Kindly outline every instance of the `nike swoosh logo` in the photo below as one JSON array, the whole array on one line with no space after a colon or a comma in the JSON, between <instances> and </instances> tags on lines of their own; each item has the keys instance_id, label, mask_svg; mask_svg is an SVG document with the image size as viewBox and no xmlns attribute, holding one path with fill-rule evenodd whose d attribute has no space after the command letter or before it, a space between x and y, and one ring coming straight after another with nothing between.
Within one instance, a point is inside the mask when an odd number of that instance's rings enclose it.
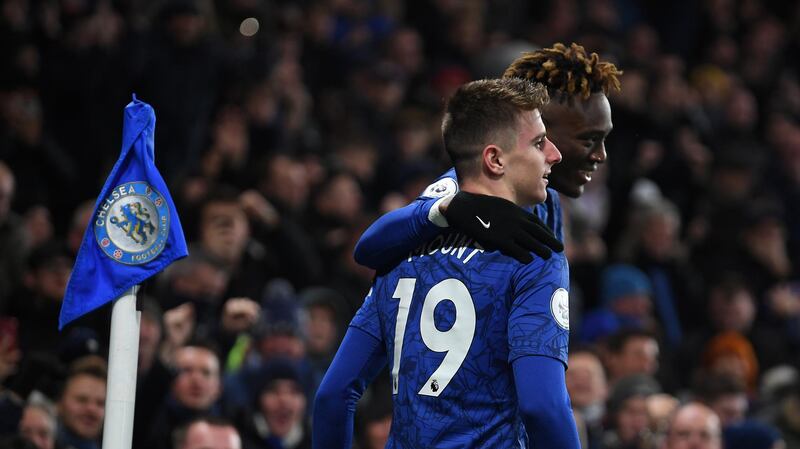
<instances>
[{"instance_id":1,"label":"nike swoosh logo","mask_svg":"<svg viewBox=\"0 0 800 449\"><path fill-rule=\"evenodd\" d=\"M481 224L484 228L489 229L491 224L490 221L486 222L483 221L480 217L476 215L476 217Z\"/></svg>"}]
</instances>

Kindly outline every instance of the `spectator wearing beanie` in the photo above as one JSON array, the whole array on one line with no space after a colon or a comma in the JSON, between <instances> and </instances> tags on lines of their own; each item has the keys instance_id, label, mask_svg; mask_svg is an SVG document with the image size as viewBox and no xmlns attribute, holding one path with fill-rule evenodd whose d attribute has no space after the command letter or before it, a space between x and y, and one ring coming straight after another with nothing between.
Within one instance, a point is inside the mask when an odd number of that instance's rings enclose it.
<instances>
[{"instance_id":1,"label":"spectator wearing beanie","mask_svg":"<svg viewBox=\"0 0 800 449\"><path fill-rule=\"evenodd\" d=\"M652 313L652 284L645 274L635 267L623 264L609 266L602 274L602 307L586 315L581 332L581 340L589 343L598 341L623 329L640 329L654 331L655 323Z\"/></svg>"},{"instance_id":2,"label":"spectator wearing beanie","mask_svg":"<svg viewBox=\"0 0 800 449\"><path fill-rule=\"evenodd\" d=\"M252 412L243 416L238 427L242 431L243 449L311 449L311 434L306 417L307 399L301 384L301 375L294 363L290 360L276 358L265 363L260 372L259 382L256 386Z\"/></svg>"},{"instance_id":3,"label":"spectator wearing beanie","mask_svg":"<svg viewBox=\"0 0 800 449\"><path fill-rule=\"evenodd\" d=\"M736 332L725 332L717 335L708 342L705 348L702 359L702 374L721 375L729 375L746 385L749 394L754 394L759 374L759 364L752 344L743 336Z\"/></svg>"},{"instance_id":4,"label":"spectator wearing beanie","mask_svg":"<svg viewBox=\"0 0 800 449\"><path fill-rule=\"evenodd\" d=\"M723 439L725 449L782 449L786 447L779 432L773 427L754 421L745 421L741 423L729 426L723 429Z\"/></svg>"}]
</instances>

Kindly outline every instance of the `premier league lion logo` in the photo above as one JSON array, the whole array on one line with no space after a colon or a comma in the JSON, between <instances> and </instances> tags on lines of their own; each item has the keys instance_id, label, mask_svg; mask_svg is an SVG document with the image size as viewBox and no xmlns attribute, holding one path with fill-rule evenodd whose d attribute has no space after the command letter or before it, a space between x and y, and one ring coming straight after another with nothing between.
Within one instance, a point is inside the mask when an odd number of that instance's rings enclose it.
<instances>
[{"instance_id":1,"label":"premier league lion logo","mask_svg":"<svg viewBox=\"0 0 800 449\"><path fill-rule=\"evenodd\" d=\"M566 330L569 330L569 296L567 290L563 288L559 288L551 295L551 304L550 302L551 314L559 326Z\"/></svg>"},{"instance_id":2,"label":"premier league lion logo","mask_svg":"<svg viewBox=\"0 0 800 449\"><path fill-rule=\"evenodd\" d=\"M94 225L95 235L101 249L112 259L125 264L141 264L152 260L160 254L164 247L169 231L169 209L161 194L145 182L137 181L123 184L114 188L97 210Z\"/></svg>"}]
</instances>

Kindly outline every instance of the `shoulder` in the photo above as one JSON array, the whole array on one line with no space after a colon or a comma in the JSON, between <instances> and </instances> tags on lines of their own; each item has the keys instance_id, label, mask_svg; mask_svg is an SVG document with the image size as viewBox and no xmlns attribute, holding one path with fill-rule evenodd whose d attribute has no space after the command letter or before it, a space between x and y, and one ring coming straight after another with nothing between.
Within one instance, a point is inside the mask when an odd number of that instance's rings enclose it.
<instances>
[{"instance_id":1,"label":"shoulder","mask_svg":"<svg viewBox=\"0 0 800 449\"><path fill-rule=\"evenodd\" d=\"M519 267L512 276L513 295L515 303L522 304L550 304L551 308L564 309L568 308L569 288L569 273L566 259L562 253L553 253L552 257L546 260L536 257L533 262ZM568 328L568 324L559 322L560 326Z\"/></svg>"},{"instance_id":2,"label":"shoulder","mask_svg":"<svg viewBox=\"0 0 800 449\"><path fill-rule=\"evenodd\" d=\"M518 263L512 279L515 285L519 286L532 285L545 281L551 281L557 283L561 282L565 274L568 276L568 263L563 252L561 253L553 252L549 259L544 259L540 257L534 257L533 261L527 264Z\"/></svg>"},{"instance_id":3,"label":"shoulder","mask_svg":"<svg viewBox=\"0 0 800 449\"><path fill-rule=\"evenodd\" d=\"M382 322L379 307L378 300L382 295L375 293L375 289L386 289L387 279L391 277L394 270L386 275L378 276L370 289L366 295L364 301L350 322L350 326L357 328L379 339L382 339L381 328Z\"/></svg>"}]
</instances>

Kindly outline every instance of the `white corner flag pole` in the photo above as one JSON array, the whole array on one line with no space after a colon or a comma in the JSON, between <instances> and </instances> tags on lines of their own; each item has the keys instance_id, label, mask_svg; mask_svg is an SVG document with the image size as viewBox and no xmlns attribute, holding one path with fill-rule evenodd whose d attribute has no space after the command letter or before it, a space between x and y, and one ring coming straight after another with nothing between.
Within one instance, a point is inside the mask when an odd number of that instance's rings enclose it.
<instances>
[{"instance_id":1,"label":"white corner flag pole","mask_svg":"<svg viewBox=\"0 0 800 449\"><path fill-rule=\"evenodd\" d=\"M139 286L135 285L114 301L111 319L107 387L104 426L102 445L103 449L130 449L132 444L132 437L134 414L138 359L139 337L139 313L136 309L136 296Z\"/></svg>"}]
</instances>

